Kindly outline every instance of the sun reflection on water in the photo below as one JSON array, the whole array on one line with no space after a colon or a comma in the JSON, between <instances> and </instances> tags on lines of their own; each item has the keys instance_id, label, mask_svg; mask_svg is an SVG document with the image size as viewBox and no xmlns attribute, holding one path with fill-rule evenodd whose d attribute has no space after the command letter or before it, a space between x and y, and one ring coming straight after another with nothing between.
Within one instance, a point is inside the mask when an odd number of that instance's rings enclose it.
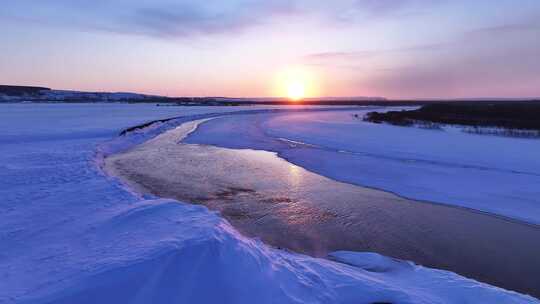
<instances>
[{"instance_id":1,"label":"sun reflection on water","mask_svg":"<svg viewBox=\"0 0 540 304\"><path fill-rule=\"evenodd\" d=\"M302 175L301 168L293 164L289 164L288 168L289 170L289 179L292 186L296 188L300 185L302 177Z\"/></svg>"}]
</instances>

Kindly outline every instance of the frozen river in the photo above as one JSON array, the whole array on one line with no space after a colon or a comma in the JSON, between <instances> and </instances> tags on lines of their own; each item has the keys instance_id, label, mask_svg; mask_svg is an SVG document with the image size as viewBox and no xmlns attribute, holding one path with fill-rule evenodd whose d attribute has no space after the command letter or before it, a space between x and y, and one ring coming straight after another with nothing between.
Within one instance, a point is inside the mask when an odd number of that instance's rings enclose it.
<instances>
[{"instance_id":1,"label":"frozen river","mask_svg":"<svg viewBox=\"0 0 540 304\"><path fill-rule=\"evenodd\" d=\"M230 149L181 141L199 124L207 119L186 123L124 153L111 156L106 161L108 172L120 177L133 188L142 192L194 203L200 203L220 212L243 234L259 238L271 245L321 257L335 250L368 251L415 262L427 266L445 269L498 286L540 296L540 284L536 279L540 271L540 244L531 240L540 239L540 230L537 226L524 224L466 209L409 200L387 192L335 181L288 162L269 151ZM310 155L319 153L317 147L275 139L256 133L260 145L287 146L287 150L297 150ZM198 142L196 133L188 142ZM246 129L248 133L258 132L256 128ZM233 143L237 138L229 138Z\"/></svg>"},{"instance_id":2,"label":"frozen river","mask_svg":"<svg viewBox=\"0 0 540 304\"><path fill-rule=\"evenodd\" d=\"M125 151L185 122L240 110L261 110L261 107L158 107L148 104L1 104L0 109L0 234L0 303L12 304L25 303L253 303L411 303L439 304L473 302L490 303L540 303L536 299L465 278L454 273L395 261L374 253L352 252L332 252L332 261L274 249L259 241L243 236L223 218L205 207L146 195L141 197L100 170L104 156ZM136 130L125 136L117 136L124 128L172 117L182 117L168 123L157 123L143 130ZM222 192L219 197L236 196L239 189L228 189L234 193ZM168 159L167 155L157 150L153 158Z\"/></svg>"}]
</instances>

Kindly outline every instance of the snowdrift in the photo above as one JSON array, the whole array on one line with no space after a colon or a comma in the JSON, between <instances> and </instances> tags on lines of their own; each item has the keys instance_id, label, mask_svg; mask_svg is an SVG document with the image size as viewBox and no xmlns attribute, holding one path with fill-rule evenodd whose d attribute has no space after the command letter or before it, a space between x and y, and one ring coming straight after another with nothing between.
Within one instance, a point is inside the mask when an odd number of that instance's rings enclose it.
<instances>
[{"instance_id":1,"label":"snowdrift","mask_svg":"<svg viewBox=\"0 0 540 304\"><path fill-rule=\"evenodd\" d=\"M241 236L221 217L205 208L166 199L152 198L142 199L126 190L121 184L103 175L95 166L96 148L98 144L116 137L122 128L150 120L182 115L186 117L227 110L214 108L176 109L157 109L151 106L115 105L1 105L0 119L2 151L0 163L0 303L287 303L540 303L534 298L473 281L449 272L430 269L368 253L336 252L331 259L318 259L270 248L258 241ZM112 141L99 149L98 158L122 150L174 125L155 126Z\"/></svg>"},{"instance_id":2,"label":"snowdrift","mask_svg":"<svg viewBox=\"0 0 540 304\"><path fill-rule=\"evenodd\" d=\"M338 252L331 255L335 261L312 258L270 248L258 241L247 239L238 234L226 221L204 207L184 204L173 200L158 199L141 201L128 208L121 208L96 224L91 239L111 246L100 258L87 265L85 271L59 282L51 282L46 289L40 290L20 303L238 303L474 303L533 303L534 299L473 281L449 272L430 269L370 253ZM91 254L86 252L75 252L68 258L86 262Z\"/></svg>"}]
</instances>

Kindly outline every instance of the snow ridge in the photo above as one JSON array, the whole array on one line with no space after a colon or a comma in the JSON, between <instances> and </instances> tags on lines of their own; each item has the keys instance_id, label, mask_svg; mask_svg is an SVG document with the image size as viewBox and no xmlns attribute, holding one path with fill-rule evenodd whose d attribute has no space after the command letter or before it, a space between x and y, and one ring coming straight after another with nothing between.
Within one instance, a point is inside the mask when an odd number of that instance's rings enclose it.
<instances>
[{"instance_id":1,"label":"snow ridge","mask_svg":"<svg viewBox=\"0 0 540 304\"><path fill-rule=\"evenodd\" d=\"M435 270L388 259L374 254L350 253L333 253L334 261L314 258L271 248L256 240L243 237L217 214L201 206L190 205L167 199L139 199L95 170L100 158L131 147L152 137L182 121L158 124L102 144L98 143L111 139L118 127L140 122L140 116L173 116L174 109L156 111L155 107L120 105L101 107L62 105L7 106L8 111L0 111L0 123L8 126L3 136L22 139L24 147L15 140L5 144L0 159L4 170L0 171L0 244L0 303L295 303L540 303L534 298L487 285L444 271ZM195 109L191 116L204 115L215 109ZM81 136L63 136L79 129ZM31 140L39 132L44 137L39 140ZM61 117L51 124L51 117ZM46 140L48 135L59 138ZM94 160L96 146L98 161Z\"/></svg>"}]
</instances>

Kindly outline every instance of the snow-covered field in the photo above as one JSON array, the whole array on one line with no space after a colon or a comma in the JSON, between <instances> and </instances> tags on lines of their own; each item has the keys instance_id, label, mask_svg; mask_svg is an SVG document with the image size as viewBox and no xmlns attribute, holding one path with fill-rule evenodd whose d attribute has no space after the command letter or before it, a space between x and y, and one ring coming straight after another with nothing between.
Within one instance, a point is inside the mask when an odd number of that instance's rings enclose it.
<instances>
[{"instance_id":1,"label":"snow-covered field","mask_svg":"<svg viewBox=\"0 0 540 304\"><path fill-rule=\"evenodd\" d=\"M308 303L540 303L536 299L476 282L449 272L430 269L368 253L337 252L332 254L333 260L317 259L273 249L240 235L221 217L203 207L155 197L137 197L117 182L103 175L97 167L101 153L111 153L172 127L180 121L158 125L119 139L116 135L123 129L146 121L174 116L231 111L231 108L196 108L156 107L149 105L56 105L0 105L0 292L0 303ZM269 126L273 132L284 132L276 127Z\"/></svg>"},{"instance_id":2,"label":"snow-covered field","mask_svg":"<svg viewBox=\"0 0 540 304\"><path fill-rule=\"evenodd\" d=\"M295 164L336 180L390 191L408 198L460 206L533 223L540 225L540 140L534 139L502 137L464 133L459 128L448 128L436 130L368 123L361 120L361 116L369 110L308 113L280 114L267 114L217 119L207 123L186 140L192 143L204 143L233 148L252 148L278 152L280 156ZM277 138L314 145L314 147L302 149L290 149L288 145L276 143ZM360 119L352 116L359 113Z\"/></svg>"}]
</instances>

